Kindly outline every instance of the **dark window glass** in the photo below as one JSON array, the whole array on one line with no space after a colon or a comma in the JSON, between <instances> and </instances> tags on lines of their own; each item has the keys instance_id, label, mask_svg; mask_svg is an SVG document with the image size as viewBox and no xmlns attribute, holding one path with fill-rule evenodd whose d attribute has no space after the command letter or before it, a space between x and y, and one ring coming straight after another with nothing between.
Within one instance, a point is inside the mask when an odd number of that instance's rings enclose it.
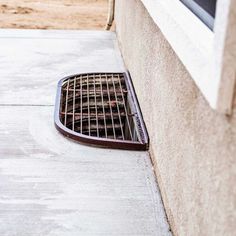
<instances>
[{"instance_id":1,"label":"dark window glass","mask_svg":"<svg viewBox=\"0 0 236 236\"><path fill-rule=\"evenodd\" d=\"M179 0L182 2L197 16L211 29L213 29L214 25L214 21L216 9L216 4L217 0Z\"/></svg>"}]
</instances>

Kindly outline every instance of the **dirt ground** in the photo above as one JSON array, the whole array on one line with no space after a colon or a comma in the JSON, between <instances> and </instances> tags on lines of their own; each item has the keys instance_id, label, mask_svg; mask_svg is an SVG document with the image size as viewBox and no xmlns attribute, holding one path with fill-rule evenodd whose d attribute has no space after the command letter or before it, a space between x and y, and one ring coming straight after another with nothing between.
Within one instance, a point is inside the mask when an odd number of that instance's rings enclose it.
<instances>
[{"instance_id":1,"label":"dirt ground","mask_svg":"<svg viewBox=\"0 0 236 236\"><path fill-rule=\"evenodd\" d=\"M107 16L108 0L37 0L0 0L0 28L13 28L46 29L104 29L106 21Z\"/></svg>"}]
</instances>

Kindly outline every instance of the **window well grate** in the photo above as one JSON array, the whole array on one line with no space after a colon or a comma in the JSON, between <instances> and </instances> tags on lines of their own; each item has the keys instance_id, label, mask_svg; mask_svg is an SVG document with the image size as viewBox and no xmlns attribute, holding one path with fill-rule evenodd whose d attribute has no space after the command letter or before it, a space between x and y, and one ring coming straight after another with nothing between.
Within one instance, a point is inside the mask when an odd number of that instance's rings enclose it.
<instances>
[{"instance_id":1,"label":"window well grate","mask_svg":"<svg viewBox=\"0 0 236 236\"><path fill-rule=\"evenodd\" d=\"M138 104L129 75L126 73L90 73L88 74L81 74L70 76L61 80L58 84L58 88L55 115L55 125L58 130L65 135L79 142L91 145L112 148L138 150L148 150L148 136L146 130Z\"/></svg>"}]
</instances>

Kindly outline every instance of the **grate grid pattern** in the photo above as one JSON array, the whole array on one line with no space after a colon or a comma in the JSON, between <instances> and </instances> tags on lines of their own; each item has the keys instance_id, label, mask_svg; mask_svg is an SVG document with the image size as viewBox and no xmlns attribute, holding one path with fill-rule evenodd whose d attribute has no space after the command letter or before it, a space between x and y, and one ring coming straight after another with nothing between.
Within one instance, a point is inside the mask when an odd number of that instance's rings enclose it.
<instances>
[{"instance_id":1,"label":"grate grid pattern","mask_svg":"<svg viewBox=\"0 0 236 236\"><path fill-rule=\"evenodd\" d=\"M129 75L126 73L90 73L88 74L81 74L67 77L59 82L58 87L57 99L55 113L55 125L58 130L65 135L80 142L98 146L116 148L136 150L148 150L148 138L145 127L132 85Z\"/></svg>"},{"instance_id":2,"label":"grate grid pattern","mask_svg":"<svg viewBox=\"0 0 236 236\"><path fill-rule=\"evenodd\" d=\"M127 107L127 90L123 74L112 74L103 73L99 74L89 74L77 76L64 82L62 86L62 101L60 115L62 123L68 128L79 133L91 136L114 139L137 141L135 133L136 133L136 129L131 130L132 122L131 120L134 114L130 113L130 108Z\"/></svg>"}]
</instances>

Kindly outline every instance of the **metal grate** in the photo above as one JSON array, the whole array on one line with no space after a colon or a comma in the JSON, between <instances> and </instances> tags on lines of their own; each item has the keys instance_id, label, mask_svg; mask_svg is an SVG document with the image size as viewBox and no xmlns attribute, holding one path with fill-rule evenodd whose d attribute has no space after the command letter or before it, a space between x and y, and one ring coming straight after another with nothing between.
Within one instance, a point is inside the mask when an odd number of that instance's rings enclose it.
<instances>
[{"instance_id":1,"label":"metal grate","mask_svg":"<svg viewBox=\"0 0 236 236\"><path fill-rule=\"evenodd\" d=\"M58 87L57 106L56 104L55 121L56 127L64 134L78 141L89 144L106 147L115 148L146 150L148 147L148 138L146 131L138 105L130 78L127 73L90 73L71 76L60 81Z\"/></svg>"}]
</instances>

